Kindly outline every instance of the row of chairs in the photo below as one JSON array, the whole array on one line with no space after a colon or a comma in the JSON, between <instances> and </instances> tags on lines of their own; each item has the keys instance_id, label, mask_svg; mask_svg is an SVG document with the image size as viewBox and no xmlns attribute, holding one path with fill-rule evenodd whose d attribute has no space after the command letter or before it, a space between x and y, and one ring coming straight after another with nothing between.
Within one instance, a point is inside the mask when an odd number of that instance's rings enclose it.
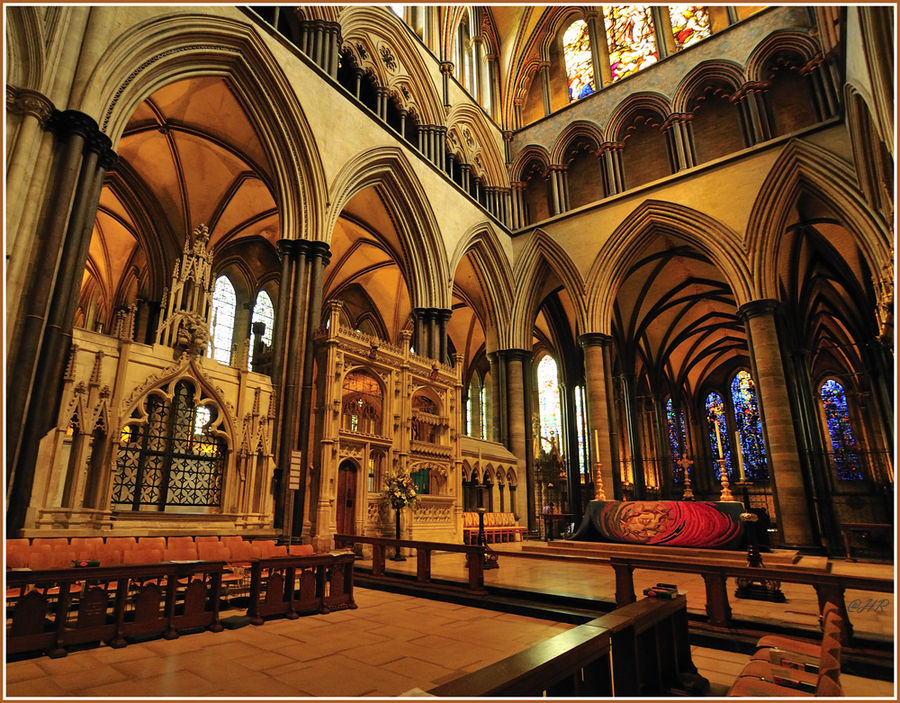
<instances>
[{"instance_id":1,"label":"row of chairs","mask_svg":"<svg viewBox=\"0 0 900 703\"><path fill-rule=\"evenodd\" d=\"M757 650L729 691L728 696L749 697L834 697L843 695L839 680L840 668L841 644L844 622L839 613L837 606L829 601L823 609L823 637L820 644L778 635L766 635L757 642Z\"/></svg>"},{"instance_id":2,"label":"row of chairs","mask_svg":"<svg viewBox=\"0 0 900 703\"><path fill-rule=\"evenodd\" d=\"M97 561L102 566L110 566L177 561L222 561L237 565L247 565L253 559L292 555L313 555L312 545L276 545L274 540L244 540L242 536L219 536L147 537L74 537L70 541L65 538L36 538L30 542L26 539L13 539L6 542L8 568L27 568L34 570L68 568L83 562Z\"/></svg>"}]
</instances>

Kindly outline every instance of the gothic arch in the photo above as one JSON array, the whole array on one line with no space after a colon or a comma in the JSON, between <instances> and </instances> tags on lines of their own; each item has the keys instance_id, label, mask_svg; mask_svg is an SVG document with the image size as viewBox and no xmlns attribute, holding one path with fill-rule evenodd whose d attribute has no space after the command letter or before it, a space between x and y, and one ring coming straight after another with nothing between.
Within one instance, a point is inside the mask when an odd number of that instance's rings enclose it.
<instances>
[{"instance_id":1,"label":"gothic arch","mask_svg":"<svg viewBox=\"0 0 900 703\"><path fill-rule=\"evenodd\" d=\"M677 114L690 113L690 104L692 99L698 91L710 84L724 84L732 88L733 92L737 92L747 81L742 67L736 63L727 61L706 61L699 64L685 76L676 87L671 100L672 112Z\"/></svg>"},{"instance_id":2,"label":"gothic arch","mask_svg":"<svg viewBox=\"0 0 900 703\"><path fill-rule=\"evenodd\" d=\"M416 45L402 20L385 7L350 5L341 12L340 19L344 48L352 52L359 68L371 70L379 85L392 90L403 105L415 111L423 124L442 124L444 111L432 77L423 62ZM402 85L408 86L409 96L403 94Z\"/></svg>"},{"instance_id":3,"label":"gothic arch","mask_svg":"<svg viewBox=\"0 0 900 703\"><path fill-rule=\"evenodd\" d=\"M662 231L674 234L709 256L710 260L723 274L731 287L738 305L754 299L751 282L751 268L747 263L747 254L740 236L721 222L703 213L682 205L655 200L646 200L626 217L613 232L598 254L587 278L587 301L590 323L585 329L609 334L612 328L613 308L618 289L635 256L646 242Z\"/></svg>"},{"instance_id":4,"label":"gothic arch","mask_svg":"<svg viewBox=\"0 0 900 703\"><path fill-rule=\"evenodd\" d=\"M503 187L508 185L507 172L502 156L495 140L488 126L483 112L470 103L463 102L454 106L447 119L448 136L455 131L459 147L464 156L464 163L475 164L479 171L485 174L488 185ZM467 139L465 128L469 128L469 134Z\"/></svg>"},{"instance_id":5,"label":"gothic arch","mask_svg":"<svg viewBox=\"0 0 900 703\"><path fill-rule=\"evenodd\" d=\"M369 150L348 162L337 175L330 189L330 209L327 217L325 231L329 237L334 230L339 216L353 196L369 187L376 187L396 225L402 246L400 255L404 258L400 268L408 273L407 283L413 307L426 307L449 308L450 301L447 283L450 279L445 248L438 224L425 192L402 150L395 147L382 147Z\"/></svg>"},{"instance_id":6,"label":"gothic arch","mask_svg":"<svg viewBox=\"0 0 900 703\"><path fill-rule=\"evenodd\" d=\"M83 94L73 96L73 106L91 114L98 114L100 127L116 144L131 116L141 102L158 89L177 80L203 75L226 76L235 95L239 98L272 163L275 193L285 238L320 239L321 204L325 202L325 179L315 139L292 87L276 59L250 23L218 17L214 18L203 15L178 14L159 17L131 28L109 45L113 47L100 58Z\"/></svg>"},{"instance_id":7,"label":"gothic arch","mask_svg":"<svg viewBox=\"0 0 900 703\"><path fill-rule=\"evenodd\" d=\"M37 7L20 6L6 13L7 57L5 64L8 68L7 85L42 92L45 88L43 84L44 76L44 67L46 60L44 48L46 39L42 30L44 24ZM82 8L64 8L68 11L81 11Z\"/></svg>"},{"instance_id":8,"label":"gothic arch","mask_svg":"<svg viewBox=\"0 0 900 703\"><path fill-rule=\"evenodd\" d=\"M642 92L632 94L616 106L612 113L605 129L606 141L615 142L622 141L622 132L628 125L630 120L639 112L650 112L656 115L663 123L669 116L671 111L668 99L661 94L652 92Z\"/></svg>"},{"instance_id":9,"label":"gothic arch","mask_svg":"<svg viewBox=\"0 0 900 703\"><path fill-rule=\"evenodd\" d=\"M506 348L530 349L532 328L541 301L539 297L541 291L540 280L548 271L553 273L568 292L575 307L575 319L577 327L584 329L585 313L583 294L584 290L584 283L576 266L567 253L558 243L542 230L537 229L533 233L516 259L514 270L515 289L522 293L515 298Z\"/></svg>"},{"instance_id":10,"label":"gothic arch","mask_svg":"<svg viewBox=\"0 0 900 703\"><path fill-rule=\"evenodd\" d=\"M768 81L765 71L770 60L779 54L793 53L797 55L804 65L819 54L821 50L815 39L807 34L794 31L775 31L759 43L748 58L746 69L746 74L749 80L764 83Z\"/></svg>"},{"instance_id":11,"label":"gothic arch","mask_svg":"<svg viewBox=\"0 0 900 703\"><path fill-rule=\"evenodd\" d=\"M539 145L528 145L519 152L514 161L509 168L510 177L511 181L521 181L523 176L524 169L533 161L538 161L542 166L545 175L550 167L550 155L544 147Z\"/></svg>"},{"instance_id":12,"label":"gothic arch","mask_svg":"<svg viewBox=\"0 0 900 703\"><path fill-rule=\"evenodd\" d=\"M550 151L550 162L555 165L563 164L567 152L572 143L579 139L583 139L592 142L595 148L599 149L604 141L603 133L599 126L593 122L585 120L580 120L571 123L558 135Z\"/></svg>"},{"instance_id":13,"label":"gothic arch","mask_svg":"<svg viewBox=\"0 0 900 703\"><path fill-rule=\"evenodd\" d=\"M802 140L792 139L785 146L763 183L754 203L747 229L754 298L777 298L777 253L780 239L789 223L788 218L800 194L806 190L821 198L830 205L845 227L856 235L858 244L871 271L877 272L893 263L892 238L889 225L867 207L860 192L854 171L844 160L822 147Z\"/></svg>"},{"instance_id":14,"label":"gothic arch","mask_svg":"<svg viewBox=\"0 0 900 703\"><path fill-rule=\"evenodd\" d=\"M493 227L486 222L472 228L459 240L450 261L450 270L455 273L464 256L471 254L476 269L487 292L486 299L488 306L489 323L493 326L498 336L502 336L511 314L510 303L514 297L513 275L508 256L504 250ZM486 329L484 334L490 339L490 330Z\"/></svg>"}]
</instances>

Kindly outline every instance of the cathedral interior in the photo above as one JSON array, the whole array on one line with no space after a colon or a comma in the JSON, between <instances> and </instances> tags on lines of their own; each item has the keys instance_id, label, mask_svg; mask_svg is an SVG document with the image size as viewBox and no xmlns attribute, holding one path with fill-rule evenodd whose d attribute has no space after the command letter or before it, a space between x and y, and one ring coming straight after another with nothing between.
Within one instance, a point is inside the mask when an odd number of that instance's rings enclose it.
<instances>
[{"instance_id":1,"label":"cathedral interior","mask_svg":"<svg viewBox=\"0 0 900 703\"><path fill-rule=\"evenodd\" d=\"M483 511L524 538L541 539L545 504L577 527L592 501L742 501L765 521L770 546L836 559L848 554L894 563L894 55L894 6L488 5L159 6L22 5L5 8L6 84L6 538L234 535L335 549L335 535L395 536L424 541L464 544L468 514ZM387 483L409 476L417 499L402 515L382 499Z\"/></svg>"}]
</instances>

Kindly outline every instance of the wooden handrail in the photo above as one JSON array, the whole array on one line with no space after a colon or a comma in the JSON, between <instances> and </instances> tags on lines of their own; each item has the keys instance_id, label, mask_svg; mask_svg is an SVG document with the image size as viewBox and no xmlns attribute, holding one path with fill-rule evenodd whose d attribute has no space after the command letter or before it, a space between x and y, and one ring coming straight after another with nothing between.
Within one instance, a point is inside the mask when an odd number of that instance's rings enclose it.
<instances>
[{"instance_id":1,"label":"wooden handrail","mask_svg":"<svg viewBox=\"0 0 900 703\"><path fill-rule=\"evenodd\" d=\"M890 578L872 577L833 573L826 570L798 570L783 568L761 568L729 564L707 559L697 559L690 562L681 562L652 557L610 556L609 561L616 573L616 602L619 607L634 601L633 569L637 569L698 574L703 577L706 589L706 610L710 624L720 627L731 627L731 611L725 582L728 577L743 577L756 580L765 579L813 586L817 594L820 611L829 600L837 605L845 624L845 640L853 633L844 599L844 590L849 589L893 593L894 581Z\"/></svg>"},{"instance_id":2,"label":"wooden handrail","mask_svg":"<svg viewBox=\"0 0 900 703\"><path fill-rule=\"evenodd\" d=\"M614 696L663 695L680 683L680 675L687 672L696 675L688 642L686 604L684 594L670 600L646 598L553 637L507 658L430 690L430 695L455 698L494 696L573 696L609 697Z\"/></svg>"},{"instance_id":3,"label":"wooden handrail","mask_svg":"<svg viewBox=\"0 0 900 703\"><path fill-rule=\"evenodd\" d=\"M385 574L385 554L387 549L406 548L416 550L416 578L419 585L434 588L431 578L431 554L435 551L465 553L468 573L467 592L484 593L483 569L485 548L478 545L465 545L437 542L409 540L341 534L335 534L335 545L349 547L355 543L362 544L369 544L373 545L372 568L371 577L387 582L396 581L396 577ZM440 586L445 590L461 590L457 586Z\"/></svg>"}]
</instances>

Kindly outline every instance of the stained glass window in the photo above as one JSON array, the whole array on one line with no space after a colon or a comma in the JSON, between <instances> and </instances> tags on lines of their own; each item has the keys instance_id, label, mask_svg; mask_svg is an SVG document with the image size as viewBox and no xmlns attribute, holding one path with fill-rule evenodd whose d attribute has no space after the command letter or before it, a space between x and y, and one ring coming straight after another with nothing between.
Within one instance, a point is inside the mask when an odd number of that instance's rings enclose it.
<instances>
[{"instance_id":1,"label":"stained glass window","mask_svg":"<svg viewBox=\"0 0 900 703\"><path fill-rule=\"evenodd\" d=\"M708 10L705 6L685 5L670 5L669 14L676 47L679 50L691 45L711 35L711 28Z\"/></svg>"},{"instance_id":2,"label":"stained glass window","mask_svg":"<svg viewBox=\"0 0 900 703\"><path fill-rule=\"evenodd\" d=\"M472 394L474 390L474 383L470 383L469 390L466 400L466 436L472 436Z\"/></svg>"},{"instance_id":3,"label":"stained glass window","mask_svg":"<svg viewBox=\"0 0 900 703\"><path fill-rule=\"evenodd\" d=\"M545 354L537 366L541 445L545 451L551 451L554 440L557 447L561 447L561 409L557 365L553 358Z\"/></svg>"},{"instance_id":4,"label":"stained glass window","mask_svg":"<svg viewBox=\"0 0 900 703\"><path fill-rule=\"evenodd\" d=\"M721 468L723 461L730 481L733 473L731 449L728 435L724 401L721 395L713 391L707 397L705 406L707 414L708 432L716 480L721 480Z\"/></svg>"},{"instance_id":5,"label":"stained glass window","mask_svg":"<svg viewBox=\"0 0 900 703\"><path fill-rule=\"evenodd\" d=\"M265 324L265 330L262 336L262 340L266 345L271 346L273 337L274 317L274 307L268 294L264 291L260 291L257 297L252 314L251 323L261 322ZM253 344L251 339L249 358L251 365L253 360Z\"/></svg>"},{"instance_id":6,"label":"stained glass window","mask_svg":"<svg viewBox=\"0 0 900 703\"><path fill-rule=\"evenodd\" d=\"M220 276L216 281L213 293L210 342L208 350L208 356L226 365L230 364L234 322L236 306L236 296L234 288L227 276Z\"/></svg>"},{"instance_id":7,"label":"stained glass window","mask_svg":"<svg viewBox=\"0 0 900 703\"><path fill-rule=\"evenodd\" d=\"M610 63L613 82L655 63L658 59L650 7L646 5L615 5L602 7L608 42Z\"/></svg>"},{"instance_id":8,"label":"stained glass window","mask_svg":"<svg viewBox=\"0 0 900 703\"><path fill-rule=\"evenodd\" d=\"M842 385L833 379L827 379L820 388L820 395L823 405L827 427L830 450L839 480L861 480L863 476L860 470L860 459L848 409L846 393Z\"/></svg>"},{"instance_id":9,"label":"stained glass window","mask_svg":"<svg viewBox=\"0 0 900 703\"><path fill-rule=\"evenodd\" d=\"M584 409L584 388L581 386L576 386L574 396L575 400L578 452L578 461L581 468L581 473L590 475L589 466L589 462L586 443L585 432L586 427Z\"/></svg>"},{"instance_id":10,"label":"stained glass window","mask_svg":"<svg viewBox=\"0 0 900 703\"><path fill-rule=\"evenodd\" d=\"M481 421L481 435L483 439L488 439L487 426L487 396L486 385L482 385L480 393Z\"/></svg>"},{"instance_id":11,"label":"stained glass window","mask_svg":"<svg viewBox=\"0 0 900 703\"><path fill-rule=\"evenodd\" d=\"M680 484L683 479L683 470L681 466L678 462L682 459L686 444L684 432L684 414L682 409L675 410L674 404L671 396L666 403L666 411L667 433L673 464L673 484Z\"/></svg>"},{"instance_id":12,"label":"stained glass window","mask_svg":"<svg viewBox=\"0 0 900 703\"><path fill-rule=\"evenodd\" d=\"M582 98L595 92L593 65L589 35L587 23L583 20L577 20L570 25L563 35L563 45L570 102Z\"/></svg>"},{"instance_id":13,"label":"stained glass window","mask_svg":"<svg viewBox=\"0 0 900 703\"><path fill-rule=\"evenodd\" d=\"M748 371L742 369L734 377L731 387L737 433L740 444L740 450L737 457L739 474L751 481L768 481L766 452L759 410L753 379Z\"/></svg>"}]
</instances>

